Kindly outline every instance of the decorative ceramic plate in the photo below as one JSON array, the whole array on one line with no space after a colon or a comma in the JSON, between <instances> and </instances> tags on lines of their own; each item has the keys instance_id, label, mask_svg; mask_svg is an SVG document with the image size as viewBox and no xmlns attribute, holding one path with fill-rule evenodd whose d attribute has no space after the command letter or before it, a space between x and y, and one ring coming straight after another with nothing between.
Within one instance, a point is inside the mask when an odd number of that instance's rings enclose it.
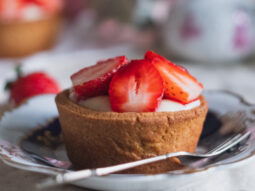
<instances>
[{"instance_id":1,"label":"decorative ceramic plate","mask_svg":"<svg viewBox=\"0 0 255 191\"><path fill-rule=\"evenodd\" d=\"M180 188L185 185L189 185L199 180L203 176L209 176L223 168L226 171L230 170L235 166L246 162L253 157L255 150L255 129L253 126L255 123L255 106L250 105L243 100L240 96L224 91L208 91L203 94L209 102L209 112L205 123L203 132L197 149L201 151L206 151L220 143L241 126L247 128L251 131L251 136L246 140L231 150L215 158L192 161L188 161L184 169L157 175L133 175L115 174L102 177L94 177L76 182L73 184L88 188L103 190L166 190ZM61 173L72 169L67 157L62 141L61 134L61 129L58 122L58 116L56 107L54 101L54 95L43 95L31 99L24 105L10 112L5 113L0 123L0 154L2 161L9 165L26 170L49 174L50 175ZM236 119L240 119L238 123L236 123ZM237 127L235 123L240 125Z\"/></svg>"}]
</instances>

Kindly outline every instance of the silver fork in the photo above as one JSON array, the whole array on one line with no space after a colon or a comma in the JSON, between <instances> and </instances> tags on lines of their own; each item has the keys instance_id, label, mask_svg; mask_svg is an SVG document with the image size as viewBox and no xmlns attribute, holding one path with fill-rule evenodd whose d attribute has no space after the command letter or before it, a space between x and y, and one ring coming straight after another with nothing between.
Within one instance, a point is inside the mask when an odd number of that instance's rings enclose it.
<instances>
[{"instance_id":1,"label":"silver fork","mask_svg":"<svg viewBox=\"0 0 255 191\"><path fill-rule=\"evenodd\" d=\"M87 169L73 172L69 172L61 174L59 174L52 178L48 178L37 185L40 189L58 185L69 183L94 176L102 176L106 175L120 171L125 170L143 165L163 160L173 157L178 157L182 156L196 158L204 158L213 157L218 155L221 154L239 143L249 137L250 133L250 131L244 131L246 132L236 134L208 152L203 154L201 153L191 153L182 151L178 152L170 153L158 156L137 161L122 164L106 167L94 169Z\"/></svg>"}]
</instances>

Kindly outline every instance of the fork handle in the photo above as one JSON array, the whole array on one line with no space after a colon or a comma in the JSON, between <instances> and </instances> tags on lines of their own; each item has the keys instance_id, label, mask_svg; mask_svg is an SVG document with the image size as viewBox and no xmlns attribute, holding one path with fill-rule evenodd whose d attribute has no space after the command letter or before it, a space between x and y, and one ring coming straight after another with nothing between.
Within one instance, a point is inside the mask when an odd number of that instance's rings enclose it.
<instances>
[{"instance_id":1,"label":"fork handle","mask_svg":"<svg viewBox=\"0 0 255 191\"><path fill-rule=\"evenodd\" d=\"M125 170L139 166L159 161L174 157L187 155L187 153L185 152L173 152L175 153L170 153L150 158L140 160L132 162L117 165L106 167L94 169L87 169L73 172L69 172L62 174L58 174L55 178L51 178L47 179L39 184L38 183L38 188L45 188L57 185L69 183L94 176L101 176L106 175L120 171Z\"/></svg>"}]
</instances>

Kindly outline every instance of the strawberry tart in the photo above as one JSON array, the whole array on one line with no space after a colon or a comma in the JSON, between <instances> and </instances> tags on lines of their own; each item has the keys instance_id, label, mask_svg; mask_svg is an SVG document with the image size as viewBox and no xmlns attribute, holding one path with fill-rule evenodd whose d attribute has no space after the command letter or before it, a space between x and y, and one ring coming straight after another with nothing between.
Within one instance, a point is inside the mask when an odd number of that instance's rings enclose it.
<instances>
[{"instance_id":1,"label":"strawberry tart","mask_svg":"<svg viewBox=\"0 0 255 191\"><path fill-rule=\"evenodd\" d=\"M43 50L48 49L53 46L56 40L59 31L60 25L60 14L62 7L62 0L0 0L0 57L22 57Z\"/></svg>"},{"instance_id":2,"label":"strawberry tart","mask_svg":"<svg viewBox=\"0 0 255 191\"><path fill-rule=\"evenodd\" d=\"M56 98L56 103L58 108L60 121L63 132L67 153L75 168L79 169L103 167L138 160L171 152L182 151L194 152L196 148L207 112L208 108L208 104L201 94L203 87L201 83L195 78L184 68L175 64L161 56L151 51L147 51L143 59L128 61L125 56L121 56L103 61L99 61L96 65L85 68L79 71L71 76L73 87L58 94ZM139 173L152 174L165 172L182 168L182 165L178 158L172 158L167 160L139 167L125 171L125 173Z\"/></svg>"}]
</instances>

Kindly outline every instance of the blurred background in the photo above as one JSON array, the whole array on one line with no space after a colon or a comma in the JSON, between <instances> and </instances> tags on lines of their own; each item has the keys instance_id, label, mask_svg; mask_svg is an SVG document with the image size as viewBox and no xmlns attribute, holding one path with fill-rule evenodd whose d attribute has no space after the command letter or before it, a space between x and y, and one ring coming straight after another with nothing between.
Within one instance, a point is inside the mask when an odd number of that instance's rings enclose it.
<instances>
[{"instance_id":1,"label":"blurred background","mask_svg":"<svg viewBox=\"0 0 255 191\"><path fill-rule=\"evenodd\" d=\"M255 103L255 65L254 61L255 45L255 0L249 0L127 0L0 0L0 102L8 101L8 94L3 89L7 80L14 78L15 74L13 68L18 65L22 65L24 73L41 70L51 74L59 83L62 89L69 87L71 83L69 79L70 74L85 66L94 64L98 60L119 55L127 55L130 59L137 58L142 58L145 51L151 49L185 67L204 84L205 89L225 89L239 93L251 102Z\"/></svg>"}]
</instances>

